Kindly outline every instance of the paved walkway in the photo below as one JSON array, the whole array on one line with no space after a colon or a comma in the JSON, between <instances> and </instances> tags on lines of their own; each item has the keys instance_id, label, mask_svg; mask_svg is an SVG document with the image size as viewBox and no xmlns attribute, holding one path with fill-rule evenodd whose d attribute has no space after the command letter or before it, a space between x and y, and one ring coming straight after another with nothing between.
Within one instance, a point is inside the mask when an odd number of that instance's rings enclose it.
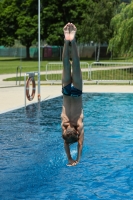
<instances>
[{"instance_id":1,"label":"paved walkway","mask_svg":"<svg viewBox=\"0 0 133 200\"><path fill-rule=\"evenodd\" d=\"M7 82L3 81L4 78L8 78L14 76L10 74L11 75L0 75L0 113L2 113L11 110L21 107L25 106L25 100L24 96L25 96L24 86L17 86L16 88L16 82ZM103 93L107 92L114 93L114 92L121 93L133 93L133 86L131 85L123 85L125 86L119 85L84 85L83 90L83 92L88 92L93 93L91 92L98 93ZM41 100L51 98L62 95L61 92L61 85L44 85L42 86L41 87ZM26 102L27 105L34 102L37 102L37 94L32 102L29 102L27 99Z\"/></svg>"}]
</instances>

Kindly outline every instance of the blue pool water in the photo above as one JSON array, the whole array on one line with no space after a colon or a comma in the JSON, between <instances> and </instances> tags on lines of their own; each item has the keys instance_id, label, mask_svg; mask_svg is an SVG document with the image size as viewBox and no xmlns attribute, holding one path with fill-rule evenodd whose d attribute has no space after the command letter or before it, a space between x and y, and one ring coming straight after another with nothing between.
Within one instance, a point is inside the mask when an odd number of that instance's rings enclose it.
<instances>
[{"instance_id":1,"label":"blue pool water","mask_svg":"<svg viewBox=\"0 0 133 200\"><path fill-rule=\"evenodd\" d=\"M85 138L81 161L76 167L66 167L67 159L64 151L60 125L61 121L60 117L62 105L62 97L60 97L50 100L28 106L27 109L23 108L9 112L0 115L0 200L80 200L84 199L97 200L101 199L104 200L129 200L133 199L133 94L83 94ZM76 147L74 144L71 148L73 157L76 157Z\"/></svg>"}]
</instances>

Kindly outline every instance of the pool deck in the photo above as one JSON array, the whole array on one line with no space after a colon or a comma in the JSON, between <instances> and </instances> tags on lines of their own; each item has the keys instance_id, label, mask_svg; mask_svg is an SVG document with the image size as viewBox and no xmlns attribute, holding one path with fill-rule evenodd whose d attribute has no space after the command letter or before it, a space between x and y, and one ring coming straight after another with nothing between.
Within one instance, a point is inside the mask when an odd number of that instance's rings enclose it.
<instances>
[{"instance_id":1,"label":"pool deck","mask_svg":"<svg viewBox=\"0 0 133 200\"><path fill-rule=\"evenodd\" d=\"M7 82L3 81L3 75L1 75L0 78L0 114L5 112L19 108L25 106L25 93L24 86L16 86L16 83L12 82ZM84 85L83 88L83 92L94 93L133 93L133 86L131 85ZM61 85L44 85L40 87L41 93L41 101L45 99L52 98L62 95L61 90ZM39 101L37 99L37 92L36 90L36 95L33 101L29 102L30 101L26 100L26 105L30 105L29 104Z\"/></svg>"}]
</instances>

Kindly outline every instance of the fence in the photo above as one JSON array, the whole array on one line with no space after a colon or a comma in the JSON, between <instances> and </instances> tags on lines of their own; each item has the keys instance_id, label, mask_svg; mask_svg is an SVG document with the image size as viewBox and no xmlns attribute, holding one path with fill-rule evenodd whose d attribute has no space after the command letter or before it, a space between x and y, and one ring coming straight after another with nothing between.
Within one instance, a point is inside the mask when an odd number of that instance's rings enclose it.
<instances>
[{"instance_id":1,"label":"fence","mask_svg":"<svg viewBox=\"0 0 133 200\"><path fill-rule=\"evenodd\" d=\"M86 62L80 62L81 69L82 73L83 81L85 83L97 82L95 83L104 82L115 82L113 83L122 82L122 83L126 82L130 83L133 82L133 63L129 62L94 62L90 64L89 64ZM61 76L63 67L63 63L61 62L49 62L46 66L46 70L45 79L52 84L53 83L61 82Z\"/></svg>"},{"instance_id":2,"label":"fence","mask_svg":"<svg viewBox=\"0 0 133 200\"><path fill-rule=\"evenodd\" d=\"M46 81L50 82L52 85L52 83L56 83L61 82L62 76L63 63L61 62L49 62L46 66L46 73L45 77ZM83 75L83 80L88 80L89 78L89 74L90 74L89 72L90 68L88 63L86 62L80 62L80 65L82 69Z\"/></svg>"},{"instance_id":3,"label":"fence","mask_svg":"<svg viewBox=\"0 0 133 200\"><path fill-rule=\"evenodd\" d=\"M133 80L133 63L129 62L94 62L90 64L90 73L89 80L99 82L99 81L106 82L132 82Z\"/></svg>"},{"instance_id":4,"label":"fence","mask_svg":"<svg viewBox=\"0 0 133 200\"><path fill-rule=\"evenodd\" d=\"M16 70L16 86L19 79L19 85L21 85L21 75L22 67L20 66L18 66ZM18 75L19 75L19 76L18 77Z\"/></svg>"},{"instance_id":5,"label":"fence","mask_svg":"<svg viewBox=\"0 0 133 200\"><path fill-rule=\"evenodd\" d=\"M13 47L2 47L1 45L0 50L0 57L21 57L19 58L24 57L26 57L26 48L24 47L25 48Z\"/></svg>"},{"instance_id":6,"label":"fence","mask_svg":"<svg viewBox=\"0 0 133 200\"><path fill-rule=\"evenodd\" d=\"M62 60L62 56L63 46L41 46L41 60L46 59L55 59L60 61ZM0 46L0 57L9 57L22 58L26 58L26 47L24 46L18 46L8 47ZM95 46L96 45L78 45L78 50L80 58L84 59L88 58L92 58L96 59L96 55L97 49ZM38 47L32 46L31 46L29 50L30 57L33 58L37 58L38 56ZM103 58L110 57L110 54L107 54L107 46L101 46L100 49L100 57Z\"/></svg>"}]
</instances>

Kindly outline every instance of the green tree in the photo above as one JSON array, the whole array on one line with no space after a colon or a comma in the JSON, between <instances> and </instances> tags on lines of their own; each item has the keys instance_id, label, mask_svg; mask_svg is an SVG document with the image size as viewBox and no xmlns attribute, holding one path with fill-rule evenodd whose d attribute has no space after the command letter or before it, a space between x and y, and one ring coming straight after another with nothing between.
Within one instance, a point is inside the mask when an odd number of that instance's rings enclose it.
<instances>
[{"instance_id":1,"label":"green tree","mask_svg":"<svg viewBox=\"0 0 133 200\"><path fill-rule=\"evenodd\" d=\"M3 25L4 35L0 40L3 45L8 45L12 46L14 43L15 39L19 39L22 44L26 46L27 50L27 57L29 57L29 49L33 42L37 41L38 37L38 1L36 0L3 0ZM45 1L41 0L41 39L45 39L49 45L62 45L63 43L63 33L62 29L64 25L68 22L72 22L76 24L77 26L82 23L81 22L81 15L83 11L82 9L83 5L86 0L70 0L66 1L60 0L57 1L53 0L49 1Z\"/></svg>"},{"instance_id":2,"label":"green tree","mask_svg":"<svg viewBox=\"0 0 133 200\"><path fill-rule=\"evenodd\" d=\"M3 0L1 5L3 10L2 14L0 16L2 20L1 20L0 24L2 28L2 37L0 38L0 42L1 44L6 46L10 46L14 45L15 39L19 39L21 43L25 46L26 46L27 52L27 57L28 59L30 55L29 53L29 49L33 42L33 41L37 41L38 37L38 2L35 0Z\"/></svg>"},{"instance_id":3,"label":"green tree","mask_svg":"<svg viewBox=\"0 0 133 200\"><path fill-rule=\"evenodd\" d=\"M126 5L128 4L123 3L118 7L117 14L113 17L111 21L111 25L113 29L113 37L110 39L109 44L108 50L112 51L114 56L119 54L123 55L127 54L131 54L133 50L133 44L132 46L133 38L133 33L132 35L133 29L133 0L132 0L130 4Z\"/></svg>"},{"instance_id":4,"label":"green tree","mask_svg":"<svg viewBox=\"0 0 133 200\"><path fill-rule=\"evenodd\" d=\"M94 0L88 0L88 4L87 4L85 9L82 15L83 18L81 27L80 32L81 37L80 41L84 43L88 43L91 41L98 45L97 61L99 61L100 51L100 45L105 42L108 42L112 32L111 33L110 24L111 19L114 15L116 10L116 7L119 2L118 0L111 0L113 1L105 0L98 0L100 1Z\"/></svg>"},{"instance_id":5,"label":"green tree","mask_svg":"<svg viewBox=\"0 0 133 200\"><path fill-rule=\"evenodd\" d=\"M1 29L0 34L1 38L0 36L0 44L7 46L11 46L14 45L15 35L15 31L18 27L17 20L17 18L19 11L18 7L16 5L14 0L4 0L2 1L1 1L0 5L2 10L0 14L0 25Z\"/></svg>"},{"instance_id":6,"label":"green tree","mask_svg":"<svg viewBox=\"0 0 133 200\"><path fill-rule=\"evenodd\" d=\"M26 46L26 51L28 60L30 57L30 55L29 50L33 42L37 41L38 37L38 5L36 0L25 0L27 1L22 1L22 3L20 5L20 12L17 18L18 28L15 33L15 34L20 41L22 45Z\"/></svg>"},{"instance_id":7,"label":"green tree","mask_svg":"<svg viewBox=\"0 0 133 200\"><path fill-rule=\"evenodd\" d=\"M3 9L1 1L0 2L0 38L2 38L4 33L2 32L4 32L3 28L2 24L3 26L2 22L3 18L2 17ZM0 39L0 46L2 44Z\"/></svg>"},{"instance_id":8,"label":"green tree","mask_svg":"<svg viewBox=\"0 0 133 200\"><path fill-rule=\"evenodd\" d=\"M42 17L42 26L44 35L43 36L47 42L48 44L55 45L63 45L63 27L66 23L71 22L78 26L81 24L82 18L81 14L85 11L82 8L86 1L87 0L69 0L65 1L61 0L55 1L57 0L52 0L50 1L42 1L42 8L43 12Z\"/></svg>"},{"instance_id":9,"label":"green tree","mask_svg":"<svg viewBox=\"0 0 133 200\"><path fill-rule=\"evenodd\" d=\"M93 41L96 43L100 44L106 41L107 42L109 37L111 33L109 25L110 24L110 20L113 14L115 5L119 0L106 1L108 0L87 0L69 0L65 1L61 0L55 1L57 0L45 1L41 0L41 39L45 39L48 44L53 45L63 45L63 38L64 38L62 29L64 25L68 22L73 22L78 28L77 37L80 41L88 43L88 42ZM15 39L19 39L22 44L26 46L27 52L27 56L29 59L29 49L33 42L38 40L38 0L3 0L1 5L2 5L3 12L0 15L1 20L0 24L2 28L1 34L0 43L4 45L8 45L13 46Z\"/></svg>"}]
</instances>

